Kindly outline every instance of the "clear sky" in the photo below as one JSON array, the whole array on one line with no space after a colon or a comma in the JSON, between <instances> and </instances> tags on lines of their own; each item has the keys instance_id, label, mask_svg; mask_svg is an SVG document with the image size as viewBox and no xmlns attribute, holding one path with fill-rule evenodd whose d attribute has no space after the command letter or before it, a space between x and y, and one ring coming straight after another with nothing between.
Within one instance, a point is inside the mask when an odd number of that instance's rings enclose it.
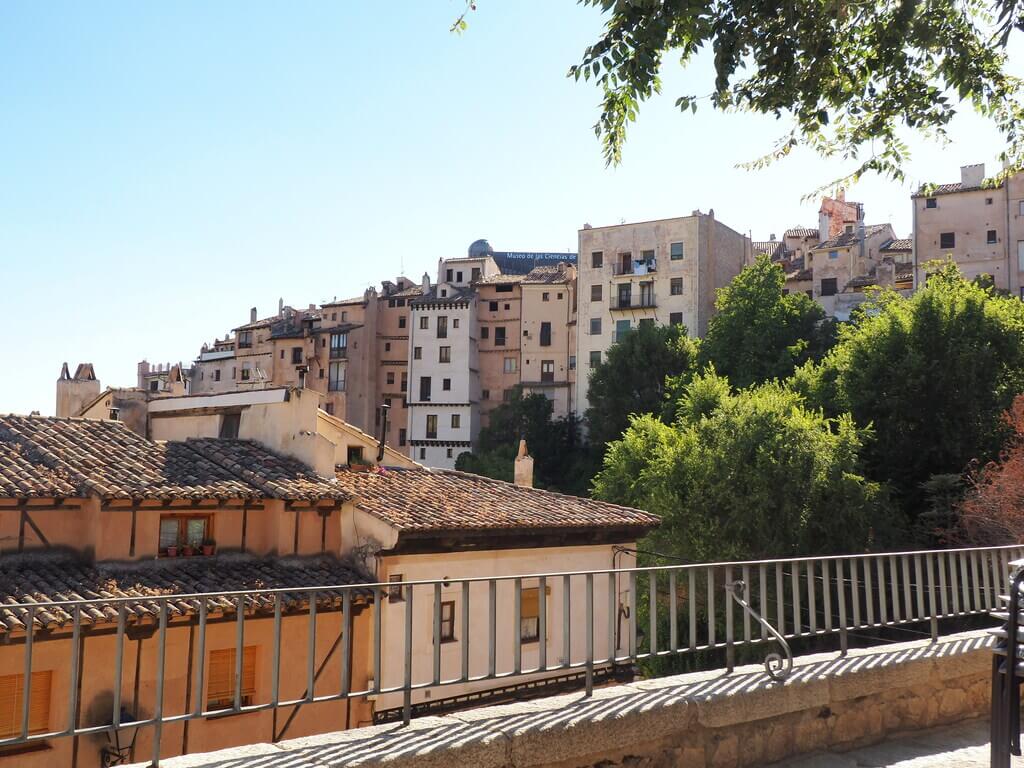
<instances>
[{"instance_id":1,"label":"clear sky","mask_svg":"<svg viewBox=\"0 0 1024 768\"><path fill-rule=\"evenodd\" d=\"M271 314L280 298L295 306L359 293L403 271L415 279L484 236L499 250L574 250L579 227L672 216L713 208L723 222L760 240L795 224L816 225L816 205L800 198L845 170L809 155L793 157L766 171L740 171L735 165L763 154L787 126L772 119L704 111L681 117L672 105L677 94L710 90L706 59L686 72L670 64L662 97L647 106L631 134L621 168L606 169L593 130L600 95L593 86L566 79L566 71L601 28L600 13L569 0L481 0L466 35L448 33L462 0L314 1L186 0L164 3L7 0L0 4L0 282L5 320L0 327L0 412L54 411L54 385L62 362L92 361L104 385L133 385L137 360L189 362L202 344L247 320L250 305ZM890 220L902 236L910 233L909 189L921 181L957 181L959 164L993 160L1000 147L978 118L955 122L951 147L916 141L906 186L874 179L847 193L866 204L868 223Z\"/></svg>"}]
</instances>

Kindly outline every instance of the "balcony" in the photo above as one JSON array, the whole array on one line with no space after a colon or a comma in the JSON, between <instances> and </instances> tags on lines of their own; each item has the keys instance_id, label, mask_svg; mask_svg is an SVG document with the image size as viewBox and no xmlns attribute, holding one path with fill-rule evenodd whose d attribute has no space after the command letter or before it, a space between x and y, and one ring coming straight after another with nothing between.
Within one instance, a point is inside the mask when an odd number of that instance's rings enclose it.
<instances>
[{"instance_id":1,"label":"balcony","mask_svg":"<svg viewBox=\"0 0 1024 768\"><path fill-rule=\"evenodd\" d=\"M609 308L613 311L635 310L652 309L656 307L656 303L655 296L651 293L643 293L639 295L611 295Z\"/></svg>"},{"instance_id":2,"label":"balcony","mask_svg":"<svg viewBox=\"0 0 1024 768\"><path fill-rule=\"evenodd\" d=\"M629 260L631 261L613 262L612 267L614 276L641 276L654 274L657 270L656 260Z\"/></svg>"},{"instance_id":3,"label":"balcony","mask_svg":"<svg viewBox=\"0 0 1024 768\"><path fill-rule=\"evenodd\" d=\"M331 360L347 359L347 347L340 347L336 348L331 348L329 356Z\"/></svg>"}]
</instances>

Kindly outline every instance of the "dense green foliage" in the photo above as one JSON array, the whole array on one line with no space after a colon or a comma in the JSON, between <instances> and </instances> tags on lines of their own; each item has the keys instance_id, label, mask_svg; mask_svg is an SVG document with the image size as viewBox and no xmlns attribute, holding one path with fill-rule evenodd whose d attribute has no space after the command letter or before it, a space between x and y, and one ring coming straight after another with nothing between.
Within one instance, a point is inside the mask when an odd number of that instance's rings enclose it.
<instances>
[{"instance_id":1,"label":"dense green foliage","mask_svg":"<svg viewBox=\"0 0 1024 768\"><path fill-rule=\"evenodd\" d=\"M588 395L590 403L586 416L590 441L598 446L619 438L628 425L630 414L659 413L663 407L667 378L692 373L696 364L698 351L696 342L688 336L683 326L657 326L650 323L641 323L638 327L624 334L609 350L604 359L590 374Z\"/></svg>"},{"instance_id":2,"label":"dense green foliage","mask_svg":"<svg viewBox=\"0 0 1024 768\"><path fill-rule=\"evenodd\" d=\"M807 364L795 377L791 386L831 416L849 412L859 426L872 426L874 436L863 452L868 473L874 479L888 483L912 522L926 505L926 484L934 475L963 473L971 462L994 459L1007 433L1002 415L1024 387L1024 302L996 294L964 279L952 264L939 269L915 295L907 300L891 293L883 295L855 321L841 328L838 345L817 365Z\"/></svg>"},{"instance_id":3,"label":"dense green foliage","mask_svg":"<svg viewBox=\"0 0 1024 768\"><path fill-rule=\"evenodd\" d=\"M774 382L734 393L726 379L710 372L696 377L683 391L673 424L665 424L651 415L635 417L622 439L610 445L601 471L593 482L596 497L643 508L663 516L663 524L652 536L652 547L694 561L722 558L746 558L858 550L866 545L871 527L884 519L885 502L880 487L862 475L859 457L865 435L847 415L832 420L804 406L799 396Z\"/></svg>"},{"instance_id":4,"label":"dense green foliage","mask_svg":"<svg viewBox=\"0 0 1024 768\"><path fill-rule=\"evenodd\" d=\"M580 440L578 424L572 418L553 419L553 402L539 394L524 395L518 387L512 399L500 405L491 412L488 426L480 430L478 446L474 453L464 452L457 458L456 469L508 481L513 479L514 462L520 439L526 439L528 449L535 461L535 486L580 494L585 494L599 458L594 456Z\"/></svg>"},{"instance_id":5,"label":"dense green foliage","mask_svg":"<svg viewBox=\"0 0 1024 768\"><path fill-rule=\"evenodd\" d=\"M686 114L704 101L720 111L747 111L787 119L792 125L761 164L789 154L794 147L806 146L826 157L839 155L855 162L850 179L872 170L900 179L908 150L900 135L909 130L940 137L964 102L992 121L1006 141L1005 157L1018 166L1024 147L1020 81L1006 72L1006 42L1012 28L1024 28L1024 6L1017 0L936 0L926 3L891 0L841 5L825 0L794 0L770 4L738 0L720 3L580 1L608 14L604 30L569 73L576 78L594 79L603 92L602 112L595 127L608 163L619 163L628 123L634 122L642 103L661 91L661 73L664 57L674 55L685 68L700 51L714 51L714 79L703 94L680 94L675 103ZM988 17L994 5L1002 14L996 27Z\"/></svg>"},{"instance_id":6,"label":"dense green foliage","mask_svg":"<svg viewBox=\"0 0 1024 768\"><path fill-rule=\"evenodd\" d=\"M767 256L760 256L754 264L744 269L729 285L717 292L716 312L701 343L699 359L701 367L713 365L718 373L727 377L734 388L740 388L774 379L784 379L791 375L797 366L821 356L830 342L831 323L823 323L825 315L821 306L803 293L784 294L785 278L782 269Z\"/></svg>"}]
</instances>

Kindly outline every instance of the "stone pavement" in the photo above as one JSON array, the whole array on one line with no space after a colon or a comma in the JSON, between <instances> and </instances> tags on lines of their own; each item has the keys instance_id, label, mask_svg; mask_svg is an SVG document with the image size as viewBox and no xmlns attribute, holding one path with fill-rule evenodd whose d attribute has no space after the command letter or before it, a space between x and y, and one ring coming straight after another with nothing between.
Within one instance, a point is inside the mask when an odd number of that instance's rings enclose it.
<instances>
[{"instance_id":1,"label":"stone pavement","mask_svg":"<svg viewBox=\"0 0 1024 768\"><path fill-rule=\"evenodd\" d=\"M774 764L771 768L989 768L988 721L974 720L960 725L924 731L846 753L817 753ZM1013 767L1024 768L1024 758L1013 758Z\"/></svg>"}]
</instances>

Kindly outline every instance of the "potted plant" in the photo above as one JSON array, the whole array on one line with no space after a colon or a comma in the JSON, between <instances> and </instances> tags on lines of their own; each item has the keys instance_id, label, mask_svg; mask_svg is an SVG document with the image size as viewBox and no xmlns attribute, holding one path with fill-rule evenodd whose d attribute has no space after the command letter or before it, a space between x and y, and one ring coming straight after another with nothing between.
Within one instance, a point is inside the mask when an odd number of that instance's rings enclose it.
<instances>
[{"instance_id":1,"label":"potted plant","mask_svg":"<svg viewBox=\"0 0 1024 768\"><path fill-rule=\"evenodd\" d=\"M178 544L167 545L166 552L166 557L178 557Z\"/></svg>"},{"instance_id":2,"label":"potted plant","mask_svg":"<svg viewBox=\"0 0 1024 768\"><path fill-rule=\"evenodd\" d=\"M195 550L193 546L190 542L185 542L182 548L182 554L186 557L190 557L194 555Z\"/></svg>"},{"instance_id":3,"label":"potted plant","mask_svg":"<svg viewBox=\"0 0 1024 768\"><path fill-rule=\"evenodd\" d=\"M211 556L215 554L216 544L215 540L211 538L205 538L201 544L202 554L205 556Z\"/></svg>"}]
</instances>

